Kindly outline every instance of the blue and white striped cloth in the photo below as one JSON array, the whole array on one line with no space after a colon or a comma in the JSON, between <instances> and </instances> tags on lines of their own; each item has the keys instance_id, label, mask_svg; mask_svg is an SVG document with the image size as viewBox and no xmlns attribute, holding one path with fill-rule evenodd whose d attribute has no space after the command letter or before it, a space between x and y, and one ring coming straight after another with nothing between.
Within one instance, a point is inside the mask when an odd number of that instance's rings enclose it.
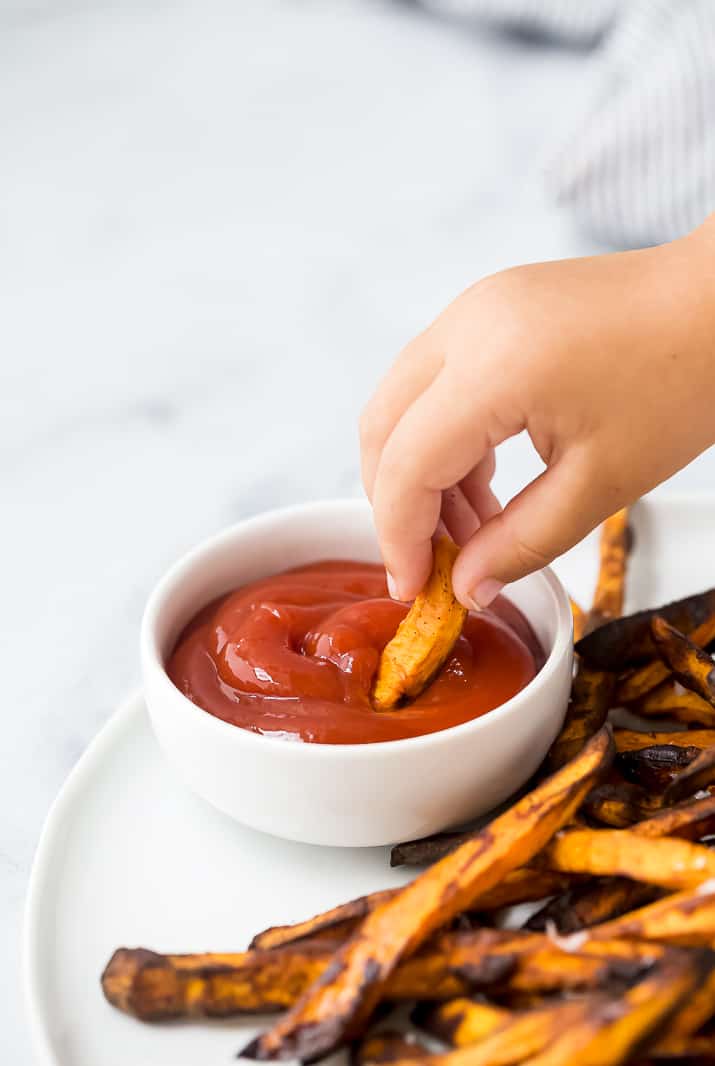
<instances>
[{"instance_id":1,"label":"blue and white striped cloth","mask_svg":"<svg viewBox=\"0 0 715 1066\"><path fill-rule=\"evenodd\" d=\"M691 230L715 209L715 0L422 0L434 11L489 20L508 28L560 41L566 45L594 48L601 71L599 87L590 112L554 154L546 177L557 201L571 209L581 224L599 238L617 246L640 246L672 239Z\"/></svg>"}]
</instances>

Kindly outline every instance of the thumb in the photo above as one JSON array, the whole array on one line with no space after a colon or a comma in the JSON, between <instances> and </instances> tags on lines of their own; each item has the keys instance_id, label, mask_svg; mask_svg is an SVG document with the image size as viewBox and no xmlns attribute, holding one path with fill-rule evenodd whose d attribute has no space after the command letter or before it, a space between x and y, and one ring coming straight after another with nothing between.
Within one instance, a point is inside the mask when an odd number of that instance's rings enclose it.
<instances>
[{"instance_id":1,"label":"thumb","mask_svg":"<svg viewBox=\"0 0 715 1066\"><path fill-rule=\"evenodd\" d=\"M453 570L453 586L458 599L471 610L487 607L505 584L542 568L579 541L619 504L612 491L599 492L582 460L566 455L532 482L507 505L503 512L494 516L475 532L460 553Z\"/></svg>"}]
</instances>

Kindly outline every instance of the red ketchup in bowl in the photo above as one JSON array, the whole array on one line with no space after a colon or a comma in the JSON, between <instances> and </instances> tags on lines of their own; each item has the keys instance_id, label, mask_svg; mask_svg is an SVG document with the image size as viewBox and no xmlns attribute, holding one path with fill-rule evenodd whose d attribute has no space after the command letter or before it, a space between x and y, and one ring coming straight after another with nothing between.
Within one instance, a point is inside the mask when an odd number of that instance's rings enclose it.
<instances>
[{"instance_id":1,"label":"red ketchup in bowl","mask_svg":"<svg viewBox=\"0 0 715 1066\"><path fill-rule=\"evenodd\" d=\"M441 672L417 699L392 711L375 712L369 697L381 650L393 636L409 607L389 599L382 566L347 560L331 560L306 565L241 587L200 610L183 632L169 660L167 672L178 689L205 711L234 725L268 736L306 742L334 744L365 743L402 739L434 732L483 716L523 689L545 661L539 642L524 615L507 599L499 596L490 610L468 614L462 633Z\"/></svg>"}]
</instances>

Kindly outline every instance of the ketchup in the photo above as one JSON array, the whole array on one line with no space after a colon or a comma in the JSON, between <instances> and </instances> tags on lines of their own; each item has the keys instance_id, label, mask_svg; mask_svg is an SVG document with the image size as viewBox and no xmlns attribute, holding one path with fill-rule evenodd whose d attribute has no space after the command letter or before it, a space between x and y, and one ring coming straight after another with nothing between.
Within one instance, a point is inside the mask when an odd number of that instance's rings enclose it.
<instances>
[{"instance_id":1,"label":"ketchup","mask_svg":"<svg viewBox=\"0 0 715 1066\"><path fill-rule=\"evenodd\" d=\"M299 741L336 744L380 742L431 733L484 715L520 691L534 676L543 663L543 653L527 620L509 600L500 596L490 610L468 615L461 635L443 669L422 694L408 705L391 711L374 711L369 696L380 653L409 609L389 598L382 566L346 560L332 560L306 565L244 586L203 608L184 629L166 669L175 686L199 707L231 724L265 735Z\"/></svg>"}]
</instances>

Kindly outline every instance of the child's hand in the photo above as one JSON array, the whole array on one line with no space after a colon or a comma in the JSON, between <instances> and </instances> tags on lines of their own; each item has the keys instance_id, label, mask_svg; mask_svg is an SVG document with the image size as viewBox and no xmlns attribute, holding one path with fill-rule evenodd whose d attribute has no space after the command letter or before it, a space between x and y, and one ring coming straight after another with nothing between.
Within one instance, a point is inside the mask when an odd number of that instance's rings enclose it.
<instances>
[{"instance_id":1,"label":"child's hand","mask_svg":"<svg viewBox=\"0 0 715 1066\"><path fill-rule=\"evenodd\" d=\"M457 596L467 606L487 606L501 586L549 563L612 512L663 481L715 441L715 220L688 238L663 247L615 255L522 267L490 277L469 289L403 351L369 403L361 420L363 480L372 504L384 561L397 597L411 599L424 584L431 564L431 539L440 518L463 548L452 575ZM502 510L488 487L494 470L494 447L525 428L547 469Z\"/></svg>"}]
</instances>

